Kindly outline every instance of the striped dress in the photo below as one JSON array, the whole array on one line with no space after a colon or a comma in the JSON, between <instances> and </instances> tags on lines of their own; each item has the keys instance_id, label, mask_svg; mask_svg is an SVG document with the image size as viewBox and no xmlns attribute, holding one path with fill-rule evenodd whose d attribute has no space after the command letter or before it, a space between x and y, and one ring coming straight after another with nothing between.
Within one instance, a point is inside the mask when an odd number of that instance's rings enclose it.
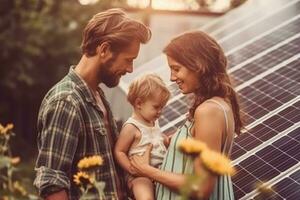
<instances>
[{"instance_id":1,"label":"striped dress","mask_svg":"<svg viewBox=\"0 0 300 200\"><path fill-rule=\"evenodd\" d=\"M181 152L177 147L180 141L187 138L192 137L191 133L191 129L193 125L193 122L186 120L185 124L174 134L170 143L168 150L161 167L161 170L175 173L186 174L193 174L194 167L193 166L193 159L189 156ZM213 192L208 200L234 200L234 195L230 176L225 175L223 176L219 176L215 185ZM156 200L175 200L180 199L180 194L170 190L169 188L157 182L156 189ZM222 143L222 153L226 155L230 155L231 148L233 141L227 139L227 132L223 136L226 136ZM221 107L224 112L225 119L226 123L226 132L228 129L228 118L225 109L222 104L212 99L208 100L216 103Z\"/></svg>"}]
</instances>

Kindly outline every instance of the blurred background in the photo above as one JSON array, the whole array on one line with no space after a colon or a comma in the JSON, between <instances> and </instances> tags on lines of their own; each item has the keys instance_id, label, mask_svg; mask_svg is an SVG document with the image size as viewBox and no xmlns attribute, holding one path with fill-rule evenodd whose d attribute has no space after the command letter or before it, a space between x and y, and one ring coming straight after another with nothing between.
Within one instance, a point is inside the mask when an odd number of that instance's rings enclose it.
<instances>
[{"instance_id":1,"label":"blurred background","mask_svg":"<svg viewBox=\"0 0 300 200\"><path fill-rule=\"evenodd\" d=\"M165 57L161 52L163 48L173 36L192 29L202 30L213 36L222 46L228 59L228 70L236 87L246 120L246 128L243 134L236 138L232 151L232 163L238 171L233 178L235 199L289 199L300 199L300 45L300 0L140 0L0 0L0 123L4 126L9 123L13 123L15 136L10 138L11 156L19 156L22 161L15 176L20 178L34 194L32 183L34 175L33 167L37 152L36 143L36 120L41 100L48 90L68 72L70 65L77 64L81 56L80 47L82 31L88 20L95 14L109 8L121 7L132 17L143 22L151 28L153 36L149 43L141 46L141 50L134 64L134 72L123 77L118 87L109 89L102 85L119 125L131 115L131 108L126 100L128 85L135 77L147 72L157 72L166 82L171 91L172 96L159 121L164 132L175 131L183 123L188 107L185 103L186 97L181 95L176 85L169 82L169 73ZM8 169L14 169L13 163L17 163L17 159L10 159ZM0 173L2 176L4 159L0 159ZM3 192L0 187L0 200ZM1 126L0 139L3 135ZM0 182L4 183L1 175Z\"/></svg>"}]
</instances>

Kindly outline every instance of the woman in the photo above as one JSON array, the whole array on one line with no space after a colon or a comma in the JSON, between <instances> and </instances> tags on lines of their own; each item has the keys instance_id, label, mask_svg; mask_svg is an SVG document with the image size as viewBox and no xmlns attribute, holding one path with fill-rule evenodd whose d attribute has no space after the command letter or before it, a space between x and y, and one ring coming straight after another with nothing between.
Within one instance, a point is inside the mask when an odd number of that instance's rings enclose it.
<instances>
[{"instance_id":1,"label":"woman","mask_svg":"<svg viewBox=\"0 0 300 200\"><path fill-rule=\"evenodd\" d=\"M199 158L193 159L185 155L177 148L179 141L191 137L206 143L209 148L213 150L229 156L233 142L234 134L240 134L242 127L242 122L237 97L226 71L227 61L223 51L216 41L205 33L200 31L195 31L181 34L175 38L165 47L164 52L167 56L168 64L171 71L171 81L176 82L183 94L194 94L194 102L189 111L189 114L185 123L173 136L166 156L160 170L145 164L142 157L133 157L132 164L135 169L140 175L149 177L158 183L156 187L156 199L160 200L171 199L176 199L180 196L179 191L186 182L186 175L196 173L201 175L201 171L205 169ZM234 198L231 180L229 176L219 176L211 174L205 177L205 184L199 186L204 199L229 200Z\"/></svg>"}]
</instances>

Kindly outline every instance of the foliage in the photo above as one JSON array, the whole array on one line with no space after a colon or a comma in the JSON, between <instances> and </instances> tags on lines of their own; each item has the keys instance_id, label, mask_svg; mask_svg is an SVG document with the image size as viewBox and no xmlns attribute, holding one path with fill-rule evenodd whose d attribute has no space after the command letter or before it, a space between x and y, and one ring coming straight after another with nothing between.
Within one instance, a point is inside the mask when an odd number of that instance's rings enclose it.
<instances>
[{"instance_id":1,"label":"foliage","mask_svg":"<svg viewBox=\"0 0 300 200\"><path fill-rule=\"evenodd\" d=\"M105 9L109 8L117 3L122 3L121 0L117 1L101 0L97 4L84 6L73 0L0 0L0 61L1 65L0 70L0 121L7 122L14 120L15 128L18 133L29 142L33 141L36 136L36 129L35 127L39 106L43 97L48 90L53 85L67 73L70 65L77 63L80 57L80 45L82 32L83 28L92 15ZM30 144L25 149L35 146Z\"/></svg>"},{"instance_id":2,"label":"foliage","mask_svg":"<svg viewBox=\"0 0 300 200\"><path fill-rule=\"evenodd\" d=\"M0 180L0 186L1 196L8 199L12 200L17 199L38 199L37 195L31 194L30 194L26 188L25 188L22 180L16 180L14 173L20 170L17 166L20 162L20 157L13 157L11 152L10 145L10 141L11 137L15 135L12 131L14 125L10 124L9 124L4 127L1 123L0 125L0 169L1 173Z\"/></svg>"}]
</instances>

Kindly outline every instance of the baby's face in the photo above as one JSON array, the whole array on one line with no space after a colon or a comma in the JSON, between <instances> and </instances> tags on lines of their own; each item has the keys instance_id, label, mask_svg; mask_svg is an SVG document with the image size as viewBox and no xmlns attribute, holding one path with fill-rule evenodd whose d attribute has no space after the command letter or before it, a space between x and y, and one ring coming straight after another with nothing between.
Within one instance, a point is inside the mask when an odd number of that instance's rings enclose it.
<instances>
[{"instance_id":1,"label":"baby's face","mask_svg":"<svg viewBox=\"0 0 300 200\"><path fill-rule=\"evenodd\" d=\"M147 99L140 105L140 109L139 110L140 114L144 119L145 120L150 123L153 123L160 117L162 110L166 104L166 102L163 102L159 94L157 94L152 97L148 99Z\"/></svg>"}]
</instances>

